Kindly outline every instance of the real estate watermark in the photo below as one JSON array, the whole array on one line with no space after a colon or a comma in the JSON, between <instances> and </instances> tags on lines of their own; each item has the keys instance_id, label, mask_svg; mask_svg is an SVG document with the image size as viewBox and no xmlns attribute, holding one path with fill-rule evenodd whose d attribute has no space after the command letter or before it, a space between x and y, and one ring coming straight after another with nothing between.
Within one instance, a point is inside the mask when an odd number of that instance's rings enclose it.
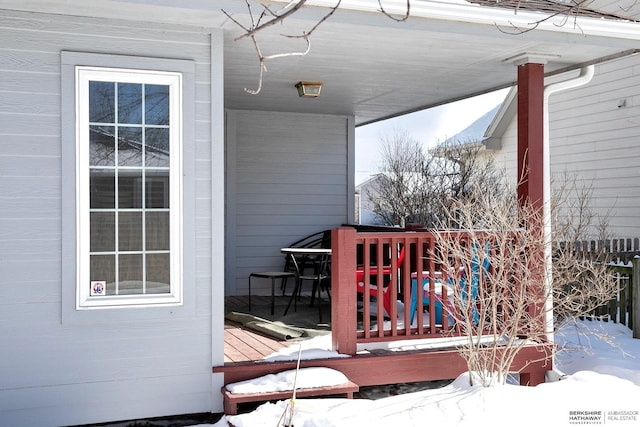
<instances>
[{"instance_id":1,"label":"real estate watermark","mask_svg":"<svg viewBox=\"0 0 640 427\"><path fill-rule=\"evenodd\" d=\"M619 422L632 422L637 423L640 419L640 410L614 410L610 411L596 410L571 410L568 414L568 420L570 425L602 425L611 424Z\"/></svg>"}]
</instances>

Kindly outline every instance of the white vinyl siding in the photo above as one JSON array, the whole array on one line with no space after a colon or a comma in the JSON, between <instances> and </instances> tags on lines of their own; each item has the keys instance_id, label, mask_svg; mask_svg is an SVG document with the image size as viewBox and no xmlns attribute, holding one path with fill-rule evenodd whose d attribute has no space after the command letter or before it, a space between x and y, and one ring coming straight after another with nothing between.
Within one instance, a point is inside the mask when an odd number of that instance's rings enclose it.
<instances>
[{"instance_id":1,"label":"white vinyl siding","mask_svg":"<svg viewBox=\"0 0 640 427\"><path fill-rule=\"evenodd\" d=\"M640 222L637 217L640 204L640 61L640 57L634 55L596 65L593 80L585 86L551 95L549 102L550 134L550 168L555 180L559 180L565 173L576 178L578 185L592 188L591 205L596 215L609 218L608 232L615 238L631 238L640 237ZM517 172L517 116L515 116L502 136L502 148L494 154L498 162L506 167L515 183ZM561 78L564 79L577 76L575 72Z\"/></svg>"},{"instance_id":2,"label":"white vinyl siding","mask_svg":"<svg viewBox=\"0 0 640 427\"><path fill-rule=\"evenodd\" d=\"M212 197L212 187L224 179L219 165L224 142L218 135L223 129L222 105L212 106L212 93L222 94L222 30L208 28L4 11L0 16L2 43L0 47L0 178L0 272L0 361L0 425L56 426L86 424L222 410L220 374L212 375L211 365L222 364L223 305L222 290L225 274L211 255L224 256L221 214L223 195L220 190ZM74 74L76 65L176 72L183 76L183 262L183 305L101 310L76 310L76 222ZM81 52L101 52L90 57ZM221 207L212 213L213 204Z\"/></svg>"},{"instance_id":3,"label":"white vinyl siding","mask_svg":"<svg viewBox=\"0 0 640 427\"><path fill-rule=\"evenodd\" d=\"M353 209L353 189L350 190L348 144L349 117L342 116L246 111L227 111L228 195L232 200L228 199L227 231L228 247L236 256L228 261L228 295L246 295L248 290L247 278L252 271L282 270L284 259L279 249L306 235L341 225L348 221L348 209ZM256 282L252 292L265 295L270 292L270 285Z\"/></svg>"},{"instance_id":4,"label":"white vinyl siding","mask_svg":"<svg viewBox=\"0 0 640 427\"><path fill-rule=\"evenodd\" d=\"M608 232L615 238L631 238L640 237L640 224L637 213L640 204L640 119L640 59L635 55L597 65L593 79L588 85L552 96L550 100L550 112L551 172L556 175L566 172L576 176L579 183L593 188L592 207L597 215L609 218Z\"/></svg>"}]
</instances>

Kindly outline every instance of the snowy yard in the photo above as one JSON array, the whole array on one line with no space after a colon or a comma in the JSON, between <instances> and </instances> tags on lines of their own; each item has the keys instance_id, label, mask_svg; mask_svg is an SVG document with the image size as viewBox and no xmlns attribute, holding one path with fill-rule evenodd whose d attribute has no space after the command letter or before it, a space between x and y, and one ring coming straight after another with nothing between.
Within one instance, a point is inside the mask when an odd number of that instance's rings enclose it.
<instances>
[{"instance_id":1,"label":"snowy yard","mask_svg":"<svg viewBox=\"0 0 640 427\"><path fill-rule=\"evenodd\" d=\"M486 388L469 385L468 373L462 375L450 384L442 388L421 391L374 400L358 399L298 399L295 403L294 426L299 427L342 426L515 426L550 426L591 425L639 426L640 419L640 340L634 340L629 329L619 324L585 321L561 330L556 336L556 341L561 350L556 361L556 371L564 376L560 381L550 382L534 387L523 387L511 384ZM278 426L289 401L281 401L274 404L266 403L250 413L233 416L224 416L214 427L225 427L230 423L237 427ZM253 391L273 387L271 378L253 383ZM323 377L308 378L304 380L323 386Z\"/></svg>"}]
</instances>

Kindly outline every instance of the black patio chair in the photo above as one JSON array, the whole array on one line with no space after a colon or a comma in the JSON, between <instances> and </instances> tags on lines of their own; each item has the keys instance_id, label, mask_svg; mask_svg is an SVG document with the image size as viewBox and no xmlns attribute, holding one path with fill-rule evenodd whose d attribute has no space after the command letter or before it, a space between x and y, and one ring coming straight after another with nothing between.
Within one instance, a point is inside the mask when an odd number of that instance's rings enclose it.
<instances>
[{"instance_id":1,"label":"black patio chair","mask_svg":"<svg viewBox=\"0 0 640 427\"><path fill-rule=\"evenodd\" d=\"M301 248L316 248L331 249L331 229L326 229L304 237L290 244L288 247ZM311 269L315 272L318 267L319 258L315 256L306 256L298 260L300 271L301 274L305 274L305 271ZM296 273L296 270L289 256L285 256L285 261L283 271ZM281 285L281 289L282 295L285 295L286 291L287 280L285 278ZM315 292L315 288L312 297L312 303Z\"/></svg>"}]
</instances>

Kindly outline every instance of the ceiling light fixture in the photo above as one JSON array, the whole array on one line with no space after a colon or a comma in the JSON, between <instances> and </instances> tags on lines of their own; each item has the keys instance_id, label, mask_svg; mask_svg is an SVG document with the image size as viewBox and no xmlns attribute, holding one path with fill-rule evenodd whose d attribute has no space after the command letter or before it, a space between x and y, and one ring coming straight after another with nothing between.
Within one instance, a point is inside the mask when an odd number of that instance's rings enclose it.
<instances>
[{"instance_id":1,"label":"ceiling light fixture","mask_svg":"<svg viewBox=\"0 0 640 427\"><path fill-rule=\"evenodd\" d=\"M299 97L310 97L312 98L319 97L323 84L322 82L317 82L301 81L297 83L296 82L295 86L298 92Z\"/></svg>"}]
</instances>

